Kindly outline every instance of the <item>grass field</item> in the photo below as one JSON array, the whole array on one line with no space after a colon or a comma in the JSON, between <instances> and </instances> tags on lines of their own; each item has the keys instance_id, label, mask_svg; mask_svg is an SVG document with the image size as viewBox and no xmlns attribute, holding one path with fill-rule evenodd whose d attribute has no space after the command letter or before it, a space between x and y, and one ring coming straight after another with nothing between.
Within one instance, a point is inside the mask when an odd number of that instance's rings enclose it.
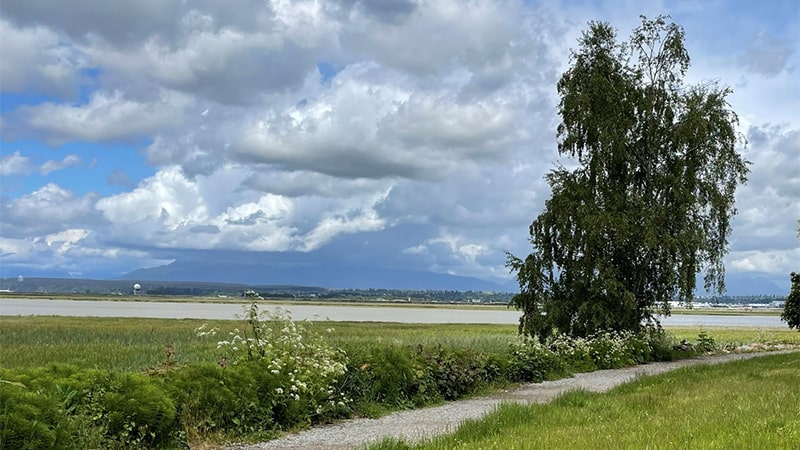
<instances>
[{"instance_id":1,"label":"grass field","mask_svg":"<svg viewBox=\"0 0 800 450\"><path fill-rule=\"evenodd\" d=\"M57 363L68 363L83 367L136 371L157 365L165 359L165 347L171 346L178 363L199 362L217 362L220 356L214 339L199 339L193 331L202 324L218 327L223 333L242 324L235 321L210 321L204 320L50 317L42 316L22 317L0 317L0 364L4 367L33 367ZM491 353L504 350L517 331L515 325L474 325L452 324L428 325L388 323L318 322L313 325L321 332L330 327L334 331L326 336L333 344L344 349L362 349L370 346L390 344L406 346L433 345L479 350ZM711 328L704 330L720 344L729 343L736 345L753 342L768 344L800 344L800 333L788 329L728 328ZM700 329L693 327L667 329L678 339L695 340Z\"/></svg>"},{"instance_id":2,"label":"grass field","mask_svg":"<svg viewBox=\"0 0 800 450\"><path fill-rule=\"evenodd\" d=\"M571 392L547 405L505 405L482 420L466 422L456 432L414 447L395 441L386 441L372 449L505 449L661 449L686 448L719 449L798 449L800 442L800 353L764 357L715 366L696 366L653 377L645 377L604 394L595 394L579 391Z\"/></svg>"},{"instance_id":3,"label":"grass field","mask_svg":"<svg viewBox=\"0 0 800 450\"><path fill-rule=\"evenodd\" d=\"M237 321L211 321L203 320L51 317L43 316L19 317L0 317L0 364L4 367L35 367L58 362L72 364L81 367L137 371L157 365L164 360L165 347L170 346L178 363L219 361L220 354L216 349L216 339L199 339L193 330L206 323L209 327L218 327L222 333L242 325ZM312 328L322 333L328 328L334 329L327 337L334 345L347 349L390 344L413 346L421 344L474 349L491 352L505 349L510 339L516 335L516 327L507 325L427 325L380 323L316 322Z\"/></svg>"}]
</instances>

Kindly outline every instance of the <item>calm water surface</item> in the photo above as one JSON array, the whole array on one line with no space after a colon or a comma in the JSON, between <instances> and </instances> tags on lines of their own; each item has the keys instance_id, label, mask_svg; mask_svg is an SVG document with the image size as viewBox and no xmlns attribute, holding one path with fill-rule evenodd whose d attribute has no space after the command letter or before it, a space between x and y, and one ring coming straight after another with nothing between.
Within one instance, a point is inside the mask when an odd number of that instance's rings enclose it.
<instances>
[{"instance_id":1,"label":"calm water surface","mask_svg":"<svg viewBox=\"0 0 800 450\"><path fill-rule=\"evenodd\" d=\"M52 315L57 316L116 317L164 318L235 319L243 313L242 304L155 302L54 300L38 299L0 299L0 316ZM318 320L368 322L434 323L517 324L521 313L513 310L485 309L449 309L379 306L309 305L279 305L269 304L262 308L273 310L278 307L288 311L295 320ZM754 316L680 315L662 318L662 325L669 326L780 327L787 326L776 316Z\"/></svg>"}]
</instances>

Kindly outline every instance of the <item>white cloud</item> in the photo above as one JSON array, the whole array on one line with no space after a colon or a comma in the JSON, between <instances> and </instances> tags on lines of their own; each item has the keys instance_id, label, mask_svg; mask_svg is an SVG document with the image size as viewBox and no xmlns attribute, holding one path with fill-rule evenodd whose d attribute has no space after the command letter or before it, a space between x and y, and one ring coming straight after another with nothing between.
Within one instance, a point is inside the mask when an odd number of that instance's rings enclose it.
<instances>
[{"instance_id":1,"label":"white cloud","mask_svg":"<svg viewBox=\"0 0 800 450\"><path fill-rule=\"evenodd\" d=\"M64 157L61 161L49 160L44 163L38 170L44 175L60 170L67 168L72 167L80 163L80 159L77 155L71 154Z\"/></svg>"},{"instance_id":2,"label":"white cloud","mask_svg":"<svg viewBox=\"0 0 800 450\"><path fill-rule=\"evenodd\" d=\"M61 161L49 160L37 167L34 166L30 158L21 155L20 151L16 150L11 154L4 157L0 158L0 175L6 176L13 175L27 175L35 171L37 171L44 175L60 170L78 165L81 159L76 155L72 154L65 156Z\"/></svg>"},{"instance_id":3,"label":"white cloud","mask_svg":"<svg viewBox=\"0 0 800 450\"><path fill-rule=\"evenodd\" d=\"M21 155L18 149L11 154L3 157L0 160L0 175L6 176L10 175L23 174L21 175L29 174L32 170L30 158Z\"/></svg>"},{"instance_id":4,"label":"white cloud","mask_svg":"<svg viewBox=\"0 0 800 450\"><path fill-rule=\"evenodd\" d=\"M316 99L300 106L293 106L283 111L273 111L247 126L233 147L242 161L254 161L272 164L292 170L307 170L343 178L381 178L385 177L440 178L461 164L483 159L500 160L525 137L520 111L507 104L509 99L500 97L478 102L461 103L457 99L436 93L419 92L388 80L378 83L369 80L373 64L351 68L336 77L336 85Z\"/></svg>"},{"instance_id":5,"label":"white cloud","mask_svg":"<svg viewBox=\"0 0 800 450\"><path fill-rule=\"evenodd\" d=\"M94 214L93 205L96 198L96 194L88 194L80 196L53 183L49 183L39 189L2 205L2 217L0 221L3 225L3 234L7 236L37 235L58 232L68 228L73 228L77 225L99 224L99 218Z\"/></svg>"},{"instance_id":6,"label":"white cloud","mask_svg":"<svg viewBox=\"0 0 800 450\"><path fill-rule=\"evenodd\" d=\"M624 39L638 23L638 14L669 13L685 27L692 61L689 82L712 80L735 87L730 100L750 141L744 155L753 162L750 183L738 192L730 270L783 271L798 265L796 221L800 214L800 127L795 110L800 97L797 76L798 60L796 2L776 2L773 15L720 3L561 2L542 5L498 0L411 2L232 0L228 2L28 2L1 2L0 39L3 44L0 90L27 106L5 109L1 118L4 149L15 138L40 147L2 155L0 172L31 193L10 192L2 203L3 247L41 262L49 255L59 265L80 271L78 254L98 264L131 261L129 270L158 258L147 256L190 249L319 252L344 242L371 242L352 250L353 258L391 259L426 269L497 279L507 277L503 249L522 255L530 250L526 230L550 193L542 178L556 159L556 83L587 20L610 20ZM134 165L107 164L117 156L110 144L132 144L156 175L140 180ZM123 192L102 199L54 173L69 166L75 180L101 179ZM99 143L52 157L48 145ZM27 181L44 176L60 180L36 190Z\"/></svg>"},{"instance_id":7,"label":"white cloud","mask_svg":"<svg viewBox=\"0 0 800 450\"><path fill-rule=\"evenodd\" d=\"M56 32L41 26L21 28L15 26L4 18L0 18L0 42L2 42L2 54L3 62L0 66L0 80L2 80L2 91L18 93L31 92L42 92L62 98L72 98L77 90L81 76L80 71L86 63L86 59L77 48L62 40Z\"/></svg>"},{"instance_id":8,"label":"white cloud","mask_svg":"<svg viewBox=\"0 0 800 450\"><path fill-rule=\"evenodd\" d=\"M104 198L97 202L96 207L113 226L109 239L114 242L164 248L231 249L254 251L310 251L318 248L339 235L383 229L385 222L373 208L387 197L387 192L336 202L339 206L333 209L316 196L290 199L281 195L240 190L238 183L218 184L219 180L229 178L222 174L215 174L211 177L199 176L192 180L187 178L178 167L161 170L132 191ZM226 202L217 202L216 197L228 198ZM233 167L230 171L237 173L239 169Z\"/></svg>"},{"instance_id":9,"label":"white cloud","mask_svg":"<svg viewBox=\"0 0 800 450\"><path fill-rule=\"evenodd\" d=\"M139 138L167 127L180 123L183 112L192 102L190 98L174 92L163 90L156 100L150 101L134 101L125 99L124 93L120 91L100 91L93 94L87 104L76 106L72 105L48 103L36 106L23 108L20 112L25 125L44 134L48 140L58 143L66 141L100 141Z\"/></svg>"}]
</instances>

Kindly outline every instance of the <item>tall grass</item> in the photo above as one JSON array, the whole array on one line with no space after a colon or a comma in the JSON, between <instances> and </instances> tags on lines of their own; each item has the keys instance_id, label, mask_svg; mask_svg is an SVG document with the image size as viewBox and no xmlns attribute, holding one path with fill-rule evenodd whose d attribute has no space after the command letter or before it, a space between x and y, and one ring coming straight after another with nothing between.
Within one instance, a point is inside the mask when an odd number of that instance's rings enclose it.
<instances>
[{"instance_id":1,"label":"tall grass","mask_svg":"<svg viewBox=\"0 0 800 450\"><path fill-rule=\"evenodd\" d=\"M638 448L662 449L683 448L723 449L741 448L796 449L800 446L800 353L770 356L713 366L696 366L657 376L645 377L604 394L597 394L580 391L569 392L547 405L505 405L481 420L465 422L456 432L413 447L397 441L387 440L371 449L535 449Z\"/></svg>"},{"instance_id":2,"label":"tall grass","mask_svg":"<svg viewBox=\"0 0 800 450\"><path fill-rule=\"evenodd\" d=\"M210 327L217 327L224 332L242 324L236 321L217 321L186 319L89 318L36 316L20 317L0 317L0 366L8 368L38 367L56 363L68 363L79 367L137 371L157 365L164 360L166 346L171 348L177 363L218 362L222 353L216 349L215 341L198 339L194 330L205 323ZM322 329L333 328L333 333L326 333L333 345L347 350L360 351L391 345L414 347L420 345L467 349L495 353L507 349L509 340L516 335L516 327L507 325L422 325L389 323L315 322L314 326Z\"/></svg>"},{"instance_id":3,"label":"tall grass","mask_svg":"<svg viewBox=\"0 0 800 450\"><path fill-rule=\"evenodd\" d=\"M34 316L26 317L9 316L0 318L0 365L7 368L22 367L37 367L55 363L67 363L81 367L136 371L157 365L164 360L166 346L171 348L178 363L201 362L218 362L221 356L213 341L198 339L194 330L202 324L219 327L223 332L240 325L238 321L217 321L185 319L91 318ZM463 324L411 324L389 323L333 322L314 322L319 329L333 328L333 332L328 334L331 344L347 351L360 351L387 346L415 347L421 345L479 351L489 354L504 352L517 332L515 325ZM800 334L789 329L731 328L706 328L706 332L720 344L740 345L753 342L800 345ZM696 327L675 327L666 329L677 339L695 340L701 329Z\"/></svg>"}]
</instances>

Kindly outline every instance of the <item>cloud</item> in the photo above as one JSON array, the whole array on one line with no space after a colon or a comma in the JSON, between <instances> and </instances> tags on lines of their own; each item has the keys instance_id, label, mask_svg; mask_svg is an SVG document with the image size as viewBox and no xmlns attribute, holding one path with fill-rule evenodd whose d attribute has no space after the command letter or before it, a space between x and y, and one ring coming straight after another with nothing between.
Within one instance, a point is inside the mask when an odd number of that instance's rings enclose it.
<instances>
[{"instance_id":1,"label":"cloud","mask_svg":"<svg viewBox=\"0 0 800 450\"><path fill-rule=\"evenodd\" d=\"M491 99L481 102L460 103L457 99L419 92L388 82L378 84L368 80L372 65L351 68L337 76L336 86L312 101L261 117L245 127L233 145L234 157L240 160L274 165L292 171L311 171L341 178L441 178L463 161L501 158L524 138L519 112L507 106L504 98Z\"/></svg>"},{"instance_id":2,"label":"cloud","mask_svg":"<svg viewBox=\"0 0 800 450\"><path fill-rule=\"evenodd\" d=\"M20 121L34 131L43 133L46 139L52 142L59 143L70 141L112 141L144 137L162 128L178 124L185 108L192 102L189 98L170 91L162 91L157 99L150 101L138 101L126 100L122 91L100 91L93 94L86 104L77 106L61 104L47 103L31 107L24 107L19 110Z\"/></svg>"},{"instance_id":3,"label":"cloud","mask_svg":"<svg viewBox=\"0 0 800 450\"><path fill-rule=\"evenodd\" d=\"M53 183L49 183L41 188L31 193L9 201L2 205L2 212L3 236L17 237L55 233L81 225L96 225L100 222L99 218L94 212L95 194L88 194L80 196Z\"/></svg>"},{"instance_id":4,"label":"cloud","mask_svg":"<svg viewBox=\"0 0 800 450\"><path fill-rule=\"evenodd\" d=\"M5 176L19 174L29 174L32 170L30 158L22 156L18 150L11 154L3 157L0 160L0 175Z\"/></svg>"},{"instance_id":5,"label":"cloud","mask_svg":"<svg viewBox=\"0 0 800 450\"><path fill-rule=\"evenodd\" d=\"M71 154L64 157L61 161L49 160L38 167L34 166L30 158L23 156L18 150L0 159L0 175L6 176L13 175L27 175L35 171L37 171L44 175L60 170L78 165L80 163L80 159L77 155Z\"/></svg>"},{"instance_id":6,"label":"cloud","mask_svg":"<svg viewBox=\"0 0 800 450\"><path fill-rule=\"evenodd\" d=\"M788 43L779 40L774 36L767 32L760 32L739 58L739 64L752 72L768 76L777 74L783 70L786 66L792 51Z\"/></svg>"},{"instance_id":7,"label":"cloud","mask_svg":"<svg viewBox=\"0 0 800 450\"><path fill-rule=\"evenodd\" d=\"M693 64L688 81L716 80L735 89L729 100L750 143L743 151L753 163L749 184L738 191L729 270L783 270L796 264L800 142L795 110L798 102L796 24L797 2L778 3L773 10L732 8L725 3L636 5L613 2L530 3L506 1L297 1L161 2L58 2L33 0L0 2L0 34L4 55L0 78L4 107L0 120L4 149L16 138L20 149L0 156L0 173L19 186L2 198L2 248L15 255L13 264L41 264L81 272L80 262L121 272L199 252L210 257L227 252L281 252L281 258L305 251L320 259L420 269L506 280L504 249L522 256L531 250L526 230L551 193L542 176L556 163L557 82L588 20L610 20L624 38L639 23L638 14L669 13L686 28ZM133 165L119 161L118 147L142 159ZM100 193L113 186L114 195L78 194L94 187ZM59 158L50 157L54 144L69 147ZM55 171L70 168L69 178ZM147 164L146 177L136 168Z\"/></svg>"},{"instance_id":8,"label":"cloud","mask_svg":"<svg viewBox=\"0 0 800 450\"><path fill-rule=\"evenodd\" d=\"M86 64L86 58L79 49L62 40L56 32L41 26L35 26L24 28L17 27L4 18L0 18L0 39L2 46L3 64L0 64L0 80L2 80L2 91L15 93L38 92L62 98L73 98L81 81L81 70Z\"/></svg>"},{"instance_id":9,"label":"cloud","mask_svg":"<svg viewBox=\"0 0 800 450\"><path fill-rule=\"evenodd\" d=\"M49 160L44 163L38 170L44 175L60 170L78 165L80 162L80 158L76 155L72 154L64 157L61 161Z\"/></svg>"},{"instance_id":10,"label":"cloud","mask_svg":"<svg viewBox=\"0 0 800 450\"><path fill-rule=\"evenodd\" d=\"M375 210L375 206L386 198L387 192L325 202L315 196L309 197L290 198L274 194L240 190L237 183L219 184L219 180L230 177L224 173L211 176L199 176L192 180L186 177L178 167L161 170L131 191L100 199L96 204L97 209L111 225L106 239L115 245L134 245L153 248L232 249L251 251L313 251L340 235L382 229L386 223ZM231 167L230 172L237 173L239 169ZM217 197L229 199L220 202Z\"/></svg>"}]
</instances>

